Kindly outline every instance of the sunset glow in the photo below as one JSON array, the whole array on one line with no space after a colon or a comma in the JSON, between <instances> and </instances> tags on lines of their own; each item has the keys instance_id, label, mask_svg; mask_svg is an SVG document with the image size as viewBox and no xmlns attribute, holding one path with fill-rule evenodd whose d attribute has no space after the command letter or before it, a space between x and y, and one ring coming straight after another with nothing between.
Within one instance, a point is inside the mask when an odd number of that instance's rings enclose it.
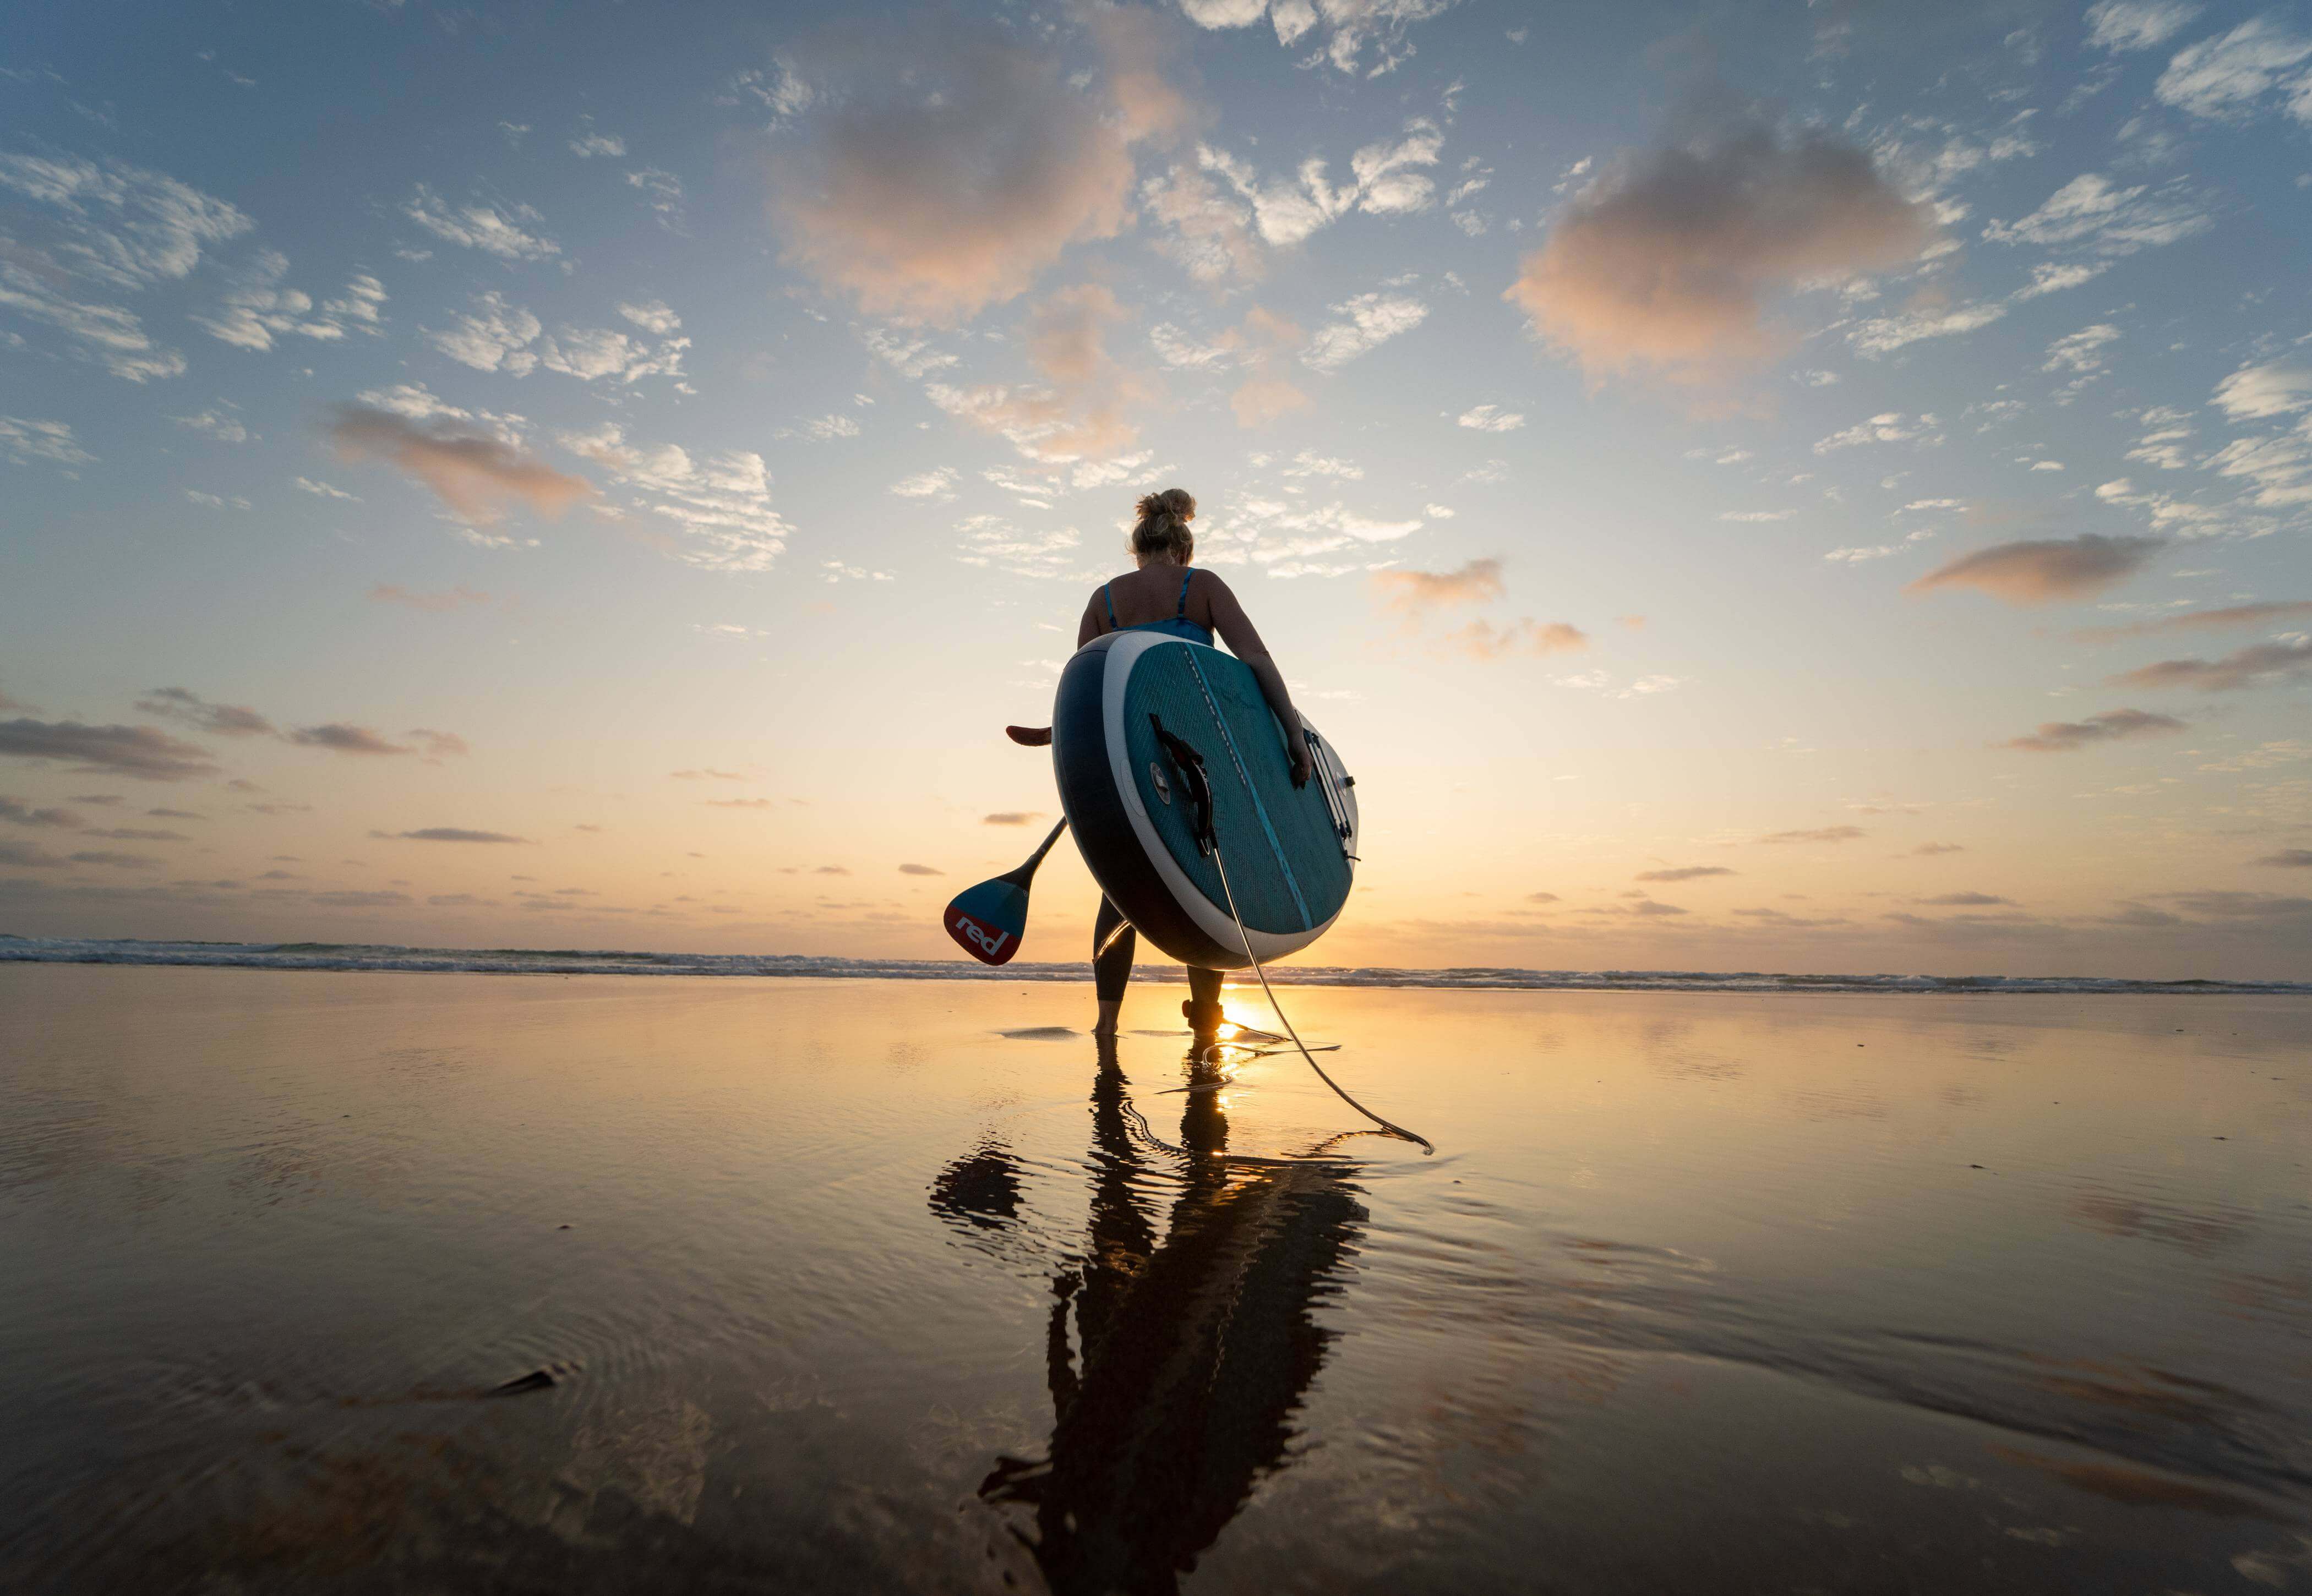
<instances>
[{"instance_id":1,"label":"sunset glow","mask_svg":"<svg viewBox=\"0 0 2312 1596\"><path fill-rule=\"evenodd\" d=\"M1197 495L1198 555L1243 597L1305 709L1356 772L1365 850L1350 910L1302 964L2302 978L2312 946L2312 362L2305 204L2312 193L2312 16L2169 0L2056 6L1748 7L1722 26L1660 5L1520 9L1424 0L1183 0L1176 6L887 8L450 6L380 4L148 13L130 36L94 10L38 6L6 27L0 186L0 933L956 958L936 911L961 886L1020 863L1057 815L1049 757L1005 741L1005 723L1044 724L1087 592L1120 571L1134 497L1174 484ZM1064 842L1037 877L1026 960L1082 957L1099 892Z\"/></svg>"}]
</instances>

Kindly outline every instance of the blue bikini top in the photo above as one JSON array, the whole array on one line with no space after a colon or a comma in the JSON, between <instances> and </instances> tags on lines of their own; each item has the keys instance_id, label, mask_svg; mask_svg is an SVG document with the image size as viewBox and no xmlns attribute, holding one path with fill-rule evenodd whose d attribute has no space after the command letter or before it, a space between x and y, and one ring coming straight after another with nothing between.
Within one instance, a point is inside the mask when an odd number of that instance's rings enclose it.
<instances>
[{"instance_id":1,"label":"blue bikini top","mask_svg":"<svg viewBox=\"0 0 2312 1596\"><path fill-rule=\"evenodd\" d=\"M1185 611L1189 585L1195 572L1191 571L1185 573L1174 617L1127 627L1118 624L1111 595L1107 585L1101 589L1112 631L1155 631L1209 646L1214 641L1211 629L1186 618Z\"/></svg>"}]
</instances>

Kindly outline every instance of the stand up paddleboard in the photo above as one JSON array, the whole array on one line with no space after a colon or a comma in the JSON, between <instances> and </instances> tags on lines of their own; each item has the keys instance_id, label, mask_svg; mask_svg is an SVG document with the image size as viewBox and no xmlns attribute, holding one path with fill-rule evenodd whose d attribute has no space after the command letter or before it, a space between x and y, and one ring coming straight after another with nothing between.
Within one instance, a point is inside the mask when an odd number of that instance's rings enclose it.
<instances>
[{"instance_id":1,"label":"stand up paddleboard","mask_svg":"<svg viewBox=\"0 0 2312 1596\"><path fill-rule=\"evenodd\" d=\"M1351 889L1358 849L1358 812L1353 781L1335 751L1302 717L1315 767L1305 787L1293 787L1284 735L1248 667L1221 650L1164 634L1126 630L1097 637L1069 660L1058 685L1052 733L1055 776L1065 816L1090 873L1126 920L1165 954L1187 964L1213 969L1247 968L1247 947L1262 963L1284 956L1311 945L1338 918ZM1206 821L1197 785L1210 788L1209 827L1226 852L1228 888L1203 834ZM1201 757L1204 782L1185 776L1175 741ZM1229 886L1244 930L1229 911Z\"/></svg>"}]
</instances>

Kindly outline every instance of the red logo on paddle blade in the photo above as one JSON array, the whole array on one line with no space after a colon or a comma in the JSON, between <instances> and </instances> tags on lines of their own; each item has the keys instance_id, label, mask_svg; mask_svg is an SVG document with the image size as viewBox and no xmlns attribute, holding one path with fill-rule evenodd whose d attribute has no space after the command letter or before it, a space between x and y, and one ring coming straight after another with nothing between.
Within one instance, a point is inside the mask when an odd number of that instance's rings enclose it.
<instances>
[{"instance_id":1,"label":"red logo on paddle blade","mask_svg":"<svg viewBox=\"0 0 2312 1596\"><path fill-rule=\"evenodd\" d=\"M1018 947L1017 940L1009 930L991 931L963 912L954 912L948 922L948 930L951 938L970 955L984 964L998 965L1007 963Z\"/></svg>"}]
</instances>

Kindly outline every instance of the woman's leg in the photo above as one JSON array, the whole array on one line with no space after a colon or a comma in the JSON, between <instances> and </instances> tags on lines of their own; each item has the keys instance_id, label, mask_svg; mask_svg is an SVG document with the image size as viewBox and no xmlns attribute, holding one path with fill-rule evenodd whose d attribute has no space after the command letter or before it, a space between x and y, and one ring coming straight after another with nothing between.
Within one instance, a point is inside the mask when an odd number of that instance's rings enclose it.
<instances>
[{"instance_id":1,"label":"woman's leg","mask_svg":"<svg viewBox=\"0 0 2312 1596\"><path fill-rule=\"evenodd\" d=\"M1191 966L1188 971L1191 997L1184 1006L1184 1013L1190 1021L1192 1031L1207 1037L1215 1032L1222 1018L1221 999L1223 979L1222 972Z\"/></svg>"},{"instance_id":2,"label":"woman's leg","mask_svg":"<svg viewBox=\"0 0 2312 1596\"><path fill-rule=\"evenodd\" d=\"M1103 895L1096 920L1093 940L1093 963L1099 1017L1094 1030L1097 1035L1113 1036L1117 1032L1121 1002L1132 972L1136 948L1136 933L1110 902Z\"/></svg>"}]
</instances>

